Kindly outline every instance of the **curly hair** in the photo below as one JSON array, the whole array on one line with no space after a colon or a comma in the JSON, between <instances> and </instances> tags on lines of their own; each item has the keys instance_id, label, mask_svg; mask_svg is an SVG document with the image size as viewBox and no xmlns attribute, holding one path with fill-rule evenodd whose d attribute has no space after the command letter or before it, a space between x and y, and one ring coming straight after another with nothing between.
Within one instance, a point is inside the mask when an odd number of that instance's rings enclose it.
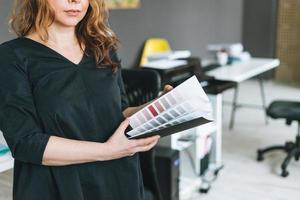
<instances>
[{"instance_id":1,"label":"curly hair","mask_svg":"<svg viewBox=\"0 0 300 200\"><path fill-rule=\"evenodd\" d=\"M110 53L116 51L119 41L114 32L109 28L108 21L108 10L105 4L105 0L89 0L89 6L86 15L77 25L75 29L75 33L80 46L85 45L85 52L89 55L93 55L98 65L101 63L104 64L111 65L114 71L115 71L119 64L119 61L113 61L111 57ZM49 4L47 0L15 0L13 11L9 23L11 28L19 37L23 37L31 33L37 33L43 42L47 42L49 36L47 29L54 21L55 17L55 13Z\"/></svg>"}]
</instances>

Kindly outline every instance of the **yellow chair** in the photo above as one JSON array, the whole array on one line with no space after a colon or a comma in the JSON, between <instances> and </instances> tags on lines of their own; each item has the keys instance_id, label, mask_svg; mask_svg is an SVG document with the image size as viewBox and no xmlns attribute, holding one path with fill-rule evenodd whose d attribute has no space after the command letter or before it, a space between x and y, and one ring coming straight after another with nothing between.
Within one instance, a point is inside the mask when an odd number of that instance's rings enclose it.
<instances>
[{"instance_id":1,"label":"yellow chair","mask_svg":"<svg viewBox=\"0 0 300 200\"><path fill-rule=\"evenodd\" d=\"M148 63L148 56L155 53L158 53L166 51L171 51L171 48L169 43L166 39L160 38L151 38L147 40L146 41L144 45L140 62L140 66L144 65Z\"/></svg>"}]
</instances>

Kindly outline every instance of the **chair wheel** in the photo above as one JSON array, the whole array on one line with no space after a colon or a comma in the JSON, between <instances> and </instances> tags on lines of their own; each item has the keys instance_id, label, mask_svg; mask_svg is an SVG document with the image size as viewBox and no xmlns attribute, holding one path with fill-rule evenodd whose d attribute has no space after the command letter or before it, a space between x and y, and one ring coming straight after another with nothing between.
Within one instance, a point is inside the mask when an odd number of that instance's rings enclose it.
<instances>
[{"instance_id":1,"label":"chair wheel","mask_svg":"<svg viewBox=\"0 0 300 200\"><path fill-rule=\"evenodd\" d=\"M211 185L208 183L206 183L204 182L199 189L200 194L201 193L205 193L204 194L208 193L209 189L210 191Z\"/></svg>"},{"instance_id":2,"label":"chair wheel","mask_svg":"<svg viewBox=\"0 0 300 200\"><path fill-rule=\"evenodd\" d=\"M259 149L257 152L257 161L263 161L264 159L263 154Z\"/></svg>"},{"instance_id":3,"label":"chair wheel","mask_svg":"<svg viewBox=\"0 0 300 200\"><path fill-rule=\"evenodd\" d=\"M289 172L285 170L283 170L281 174L282 177L287 177L289 174Z\"/></svg>"}]
</instances>

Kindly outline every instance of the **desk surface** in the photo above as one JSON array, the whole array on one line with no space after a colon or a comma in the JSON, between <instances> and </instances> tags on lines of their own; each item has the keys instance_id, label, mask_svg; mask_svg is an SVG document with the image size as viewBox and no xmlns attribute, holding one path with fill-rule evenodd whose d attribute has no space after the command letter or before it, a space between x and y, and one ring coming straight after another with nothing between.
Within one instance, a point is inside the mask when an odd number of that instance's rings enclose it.
<instances>
[{"instance_id":1,"label":"desk surface","mask_svg":"<svg viewBox=\"0 0 300 200\"><path fill-rule=\"evenodd\" d=\"M217 79L221 80L230 81L241 82L256 76L274 68L276 68L280 63L279 59L256 58L255 58L253 58L248 61L242 62L238 62L231 65L226 65L207 72L207 75L215 77Z\"/></svg>"}]
</instances>

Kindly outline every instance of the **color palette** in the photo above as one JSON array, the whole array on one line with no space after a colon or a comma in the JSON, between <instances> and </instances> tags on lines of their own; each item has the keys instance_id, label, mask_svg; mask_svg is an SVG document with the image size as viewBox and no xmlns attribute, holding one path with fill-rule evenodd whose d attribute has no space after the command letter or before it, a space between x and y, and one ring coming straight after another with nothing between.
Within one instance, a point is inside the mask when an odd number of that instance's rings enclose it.
<instances>
[{"instance_id":1,"label":"color palette","mask_svg":"<svg viewBox=\"0 0 300 200\"><path fill-rule=\"evenodd\" d=\"M211 107L208 98L204 92L200 84L195 76L187 80L183 83L166 94L159 98L154 101L130 117L130 125L134 129L127 133L129 136L134 136L158 130L172 126L181 123L188 121L197 117L203 117L211 121L212 117Z\"/></svg>"}]
</instances>

